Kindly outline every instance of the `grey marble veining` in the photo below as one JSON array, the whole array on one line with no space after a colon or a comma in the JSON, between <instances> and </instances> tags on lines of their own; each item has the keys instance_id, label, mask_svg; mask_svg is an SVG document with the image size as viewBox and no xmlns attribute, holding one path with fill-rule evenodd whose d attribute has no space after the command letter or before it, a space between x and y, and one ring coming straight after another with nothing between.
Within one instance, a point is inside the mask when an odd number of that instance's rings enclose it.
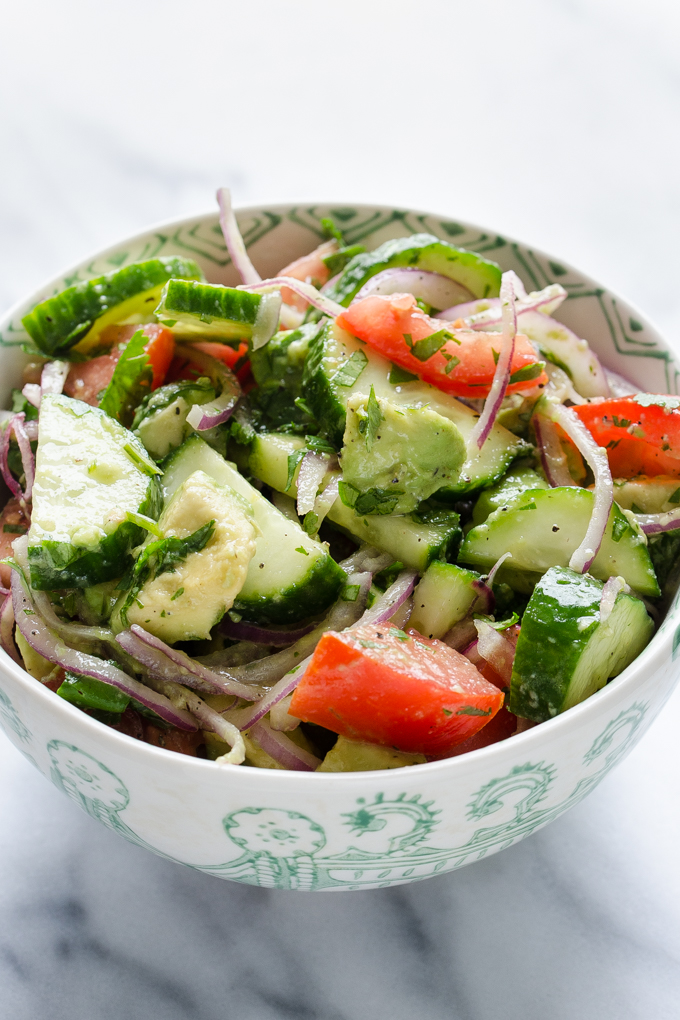
<instances>
[{"instance_id":1,"label":"grey marble veining","mask_svg":"<svg viewBox=\"0 0 680 1020\"><path fill-rule=\"evenodd\" d=\"M116 6L36 0L3 10L3 57L0 63L0 306L6 307L71 261L155 221L211 207L215 185L230 182L238 202L325 198L376 201L434 209L518 235L578 265L637 302L675 340L680 326L680 246L678 7L669 0L521 0L477 5L433 0L417 5L398 0L233 4L203 0L188 7L177 0L119 0ZM578 808L516 847L453 874L397 889L337 895L278 892L221 882L151 856L97 825L57 792L0 736L0 1015L15 1020L214 1020L549 1020L664 1020L680 1014L680 810L678 803L680 692L630 757Z\"/></svg>"}]
</instances>

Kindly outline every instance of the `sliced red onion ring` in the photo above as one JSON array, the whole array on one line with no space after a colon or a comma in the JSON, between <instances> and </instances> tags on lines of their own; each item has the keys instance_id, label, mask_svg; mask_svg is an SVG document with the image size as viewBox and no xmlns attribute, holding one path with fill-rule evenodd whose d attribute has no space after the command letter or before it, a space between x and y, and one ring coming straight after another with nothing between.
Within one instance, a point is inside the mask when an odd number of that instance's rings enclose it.
<instances>
[{"instance_id":1,"label":"sliced red onion ring","mask_svg":"<svg viewBox=\"0 0 680 1020\"><path fill-rule=\"evenodd\" d=\"M495 607L495 597L491 587L492 579L485 582L482 578L476 579L472 582L472 587L477 593L477 599L473 604L472 611L486 615L491 615Z\"/></svg>"},{"instance_id":2,"label":"sliced red onion ring","mask_svg":"<svg viewBox=\"0 0 680 1020\"><path fill-rule=\"evenodd\" d=\"M453 626L444 636L442 640L448 645L455 650L461 651L468 648L475 637L476 631L473 620L469 617L453 625Z\"/></svg>"},{"instance_id":3,"label":"sliced red onion ring","mask_svg":"<svg viewBox=\"0 0 680 1020\"><path fill-rule=\"evenodd\" d=\"M20 453L25 477L25 483L24 500L30 501L32 494L32 489L35 477L35 459L31 447L29 438L24 426L24 417L23 413L15 417L13 427Z\"/></svg>"},{"instance_id":4,"label":"sliced red onion ring","mask_svg":"<svg viewBox=\"0 0 680 1020\"><path fill-rule=\"evenodd\" d=\"M5 652L19 665L23 668L23 663L17 649L14 639L14 628L15 622L13 604L13 600L10 594L3 588L4 595L4 599L0 613L0 644Z\"/></svg>"},{"instance_id":5,"label":"sliced red onion ring","mask_svg":"<svg viewBox=\"0 0 680 1020\"><path fill-rule=\"evenodd\" d=\"M263 692L257 688L231 679L227 676L216 673L179 650L172 648L160 639L146 631L139 625L133 624L131 628L118 634L116 638L117 643L151 672L156 678L198 688L204 692L235 695L246 700L256 700L262 697Z\"/></svg>"},{"instance_id":6,"label":"sliced red onion ring","mask_svg":"<svg viewBox=\"0 0 680 1020\"><path fill-rule=\"evenodd\" d=\"M18 570L12 570L12 598L16 623L28 644L46 659L78 675L89 676L118 688L158 714L161 718L180 729L192 732L198 728L188 713L175 707L168 698L151 690L146 686L126 674L113 663L71 648L49 629L38 613Z\"/></svg>"},{"instance_id":7,"label":"sliced red onion ring","mask_svg":"<svg viewBox=\"0 0 680 1020\"><path fill-rule=\"evenodd\" d=\"M39 437L39 423L37 419L29 421L24 421L24 427L30 441L37 441Z\"/></svg>"},{"instance_id":8,"label":"sliced red onion ring","mask_svg":"<svg viewBox=\"0 0 680 1020\"><path fill-rule=\"evenodd\" d=\"M508 551L501 555L489 572L486 579L486 585L491 589L498 571L502 565L512 554Z\"/></svg>"},{"instance_id":9,"label":"sliced red onion ring","mask_svg":"<svg viewBox=\"0 0 680 1020\"><path fill-rule=\"evenodd\" d=\"M580 573L587 573L599 550L606 531L614 497L613 483L606 450L598 446L590 432L572 410L561 405L552 405L550 415L553 421L557 422L574 443L592 469L595 480L593 510L584 539L572 555L568 566L573 570Z\"/></svg>"},{"instance_id":10,"label":"sliced red onion ring","mask_svg":"<svg viewBox=\"0 0 680 1020\"><path fill-rule=\"evenodd\" d=\"M613 611L617 597L620 592L624 592L628 593L630 589L622 576L611 576L604 585L600 602L600 608L599 615L601 624L605 623Z\"/></svg>"},{"instance_id":11,"label":"sliced red onion ring","mask_svg":"<svg viewBox=\"0 0 680 1020\"><path fill-rule=\"evenodd\" d=\"M306 658L296 667L284 675L281 680L270 689L262 700L243 709L233 711L229 715L230 720L242 731L247 730L261 719L276 705L293 692L302 678L311 660L311 655Z\"/></svg>"},{"instance_id":12,"label":"sliced red onion ring","mask_svg":"<svg viewBox=\"0 0 680 1020\"><path fill-rule=\"evenodd\" d=\"M473 447L475 443L480 450L493 427L508 387L515 348L515 339L517 328L514 293L514 272L503 273L501 285L501 299L503 318L503 326L500 355L495 370L492 385L484 404L484 408L471 433L469 446Z\"/></svg>"},{"instance_id":13,"label":"sliced red onion ring","mask_svg":"<svg viewBox=\"0 0 680 1020\"><path fill-rule=\"evenodd\" d=\"M316 623L312 622L304 626L289 630L262 627L245 621L233 622L227 614L219 625L220 632L231 639L278 647L285 647L299 640L314 629Z\"/></svg>"},{"instance_id":14,"label":"sliced red onion ring","mask_svg":"<svg viewBox=\"0 0 680 1020\"><path fill-rule=\"evenodd\" d=\"M27 383L22 389L22 394L29 403L39 409L41 401L42 395L41 385L33 383Z\"/></svg>"},{"instance_id":15,"label":"sliced red onion ring","mask_svg":"<svg viewBox=\"0 0 680 1020\"><path fill-rule=\"evenodd\" d=\"M365 545L359 548L347 558L338 564L347 573L351 573L355 571L367 571L373 574L377 573L389 566L394 562L394 558L391 554L381 552L373 547Z\"/></svg>"},{"instance_id":16,"label":"sliced red onion ring","mask_svg":"<svg viewBox=\"0 0 680 1020\"><path fill-rule=\"evenodd\" d=\"M345 311L341 305L323 294L312 285L290 277L280 276L264 280L260 283L239 286L239 289L263 293L280 290L283 286L302 296L307 302L333 319Z\"/></svg>"},{"instance_id":17,"label":"sliced red onion ring","mask_svg":"<svg viewBox=\"0 0 680 1020\"><path fill-rule=\"evenodd\" d=\"M219 220L226 246L234 266L244 284L255 284L262 280L249 257L233 211L230 190L224 187L217 190L217 199L220 210Z\"/></svg>"},{"instance_id":18,"label":"sliced red onion ring","mask_svg":"<svg viewBox=\"0 0 680 1020\"><path fill-rule=\"evenodd\" d=\"M399 574L394 582L357 621L354 627L362 626L366 624L381 624L387 622L397 610L409 597L413 592L418 575L414 570L404 570Z\"/></svg>"},{"instance_id":19,"label":"sliced red onion ring","mask_svg":"<svg viewBox=\"0 0 680 1020\"><path fill-rule=\"evenodd\" d=\"M552 487L574 486L574 481L568 469L566 455L560 443L555 426L552 421L539 413L535 413L532 419L537 444L543 469L548 483Z\"/></svg>"},{"instance_id":20,"label":"sliced red onion ring","mask_svg":"<svg viewBox=\"0 0 680 1020\"><path fill-rule=\"evenodd\" d=\"M635 514L636 520L642 531L648 535L653 535L679 529L680 527L680 509L675 509L663 513L653 514Z\"/></svg>"},{"instance_id":21,"label":"sliced red onion ring","mask_svg":"<svg viewBox=\"0 0 680 1020\"><path fill-rule=\"evenodd\" d=\"M194 348L189 344L180 349L190 361L195 364L209 377L220 396L205 404L194 405L190 408L186 421L197 431L206 431L226 421L231 415L242 394L241 388L237 378L224 363L200 350Z\"/></svg>"},{"instance_id":22,"label":"sliced red onion ring","mask_svg":"<svg viewBox=\"0 0 680 1020\"><path fill-rule=\"evenodd\" d=\"M464 319L467 325L482 330L502 323L502 313L500 298L492 298L473 301L446 309L438 314L438 318L454 321L459 318ZM552 284L542 290L527 294L519 277L513 273L516 299L516 310L518 315L525 311L539 311L546 315L552 315L566 298L567 292L560 284Z\"/></svg>"},{"instance_id":23,"label":"sliced red onion ring","mask_svg":"<svg viewBox=\"0 0 680 1020\"><path fill-rule=\"evenodd\" d=\"M304 456L300 464L297 480L297 513L301 518L313 510L319 488L327 471L328 465L328 458L309 451Z\"/></svg>"},{"instance_id":24,"label":"sliced red onion ring","mask_svg":"<svg viewBox=\"0 0 680 1020\"><path fill-rule=\"evenodd\" d=\"M203 730L215 733L222 740L230 746L230 751L215 759L215 764L222 766L228 764L239 765L245 760L246 752L244 741L240 731L228 720L205 703L192 692L181 688L182 696L190 713L198 722Z\"/></svg>"},{"instance_id":25,"label":"sliced red onion ring","mask_svg":"<svg viewBox=\"0 0 680 1020\"><path fill-rule=\"evenodd\" d=\"M319 529L325 518L339 496L339 486L340 476L337 475L332 477L327 485L324 489L317 497L314 504L313 511L317 516L316 530Z\"/></svg>"},{"instance_id":26,"label":"sliced red onion ring","mask_svg":"<svg viewBox=\"0 0 680 1020\"><path fill-rule=\"evenodd\" d=\"M447 308L451 305L469 301L472 295L468 289L446 276L435 272L426 271L412 267L396 267L384 270L371 277L358 292L352 303L359 301L371 295L388 295L400 293L411 294L436 309Z\"/></svg>"},{"instance_id":27,"label":"sliced red onion ring","mask_svg":"<svg viewBox=\"0 0 680 1020\"><path fill-rule=\"evenodd\" d=\"M492 668L501 678L509 684L511 678L515 652L515 647L504 635L482 620L475 620L474 622L478 633L477 652Z\"/></svg>"},{"instance_id":28,"label":"sliced red onion ring","mask_svg":"<svg viewBox=\"0 0 680 1020\"><path fill-rule=\"evenodd\" d=\"M70 368L70 362L59 360L54 360L46 363L42 369L40 387L42 393L61 394Z\"/></svg>"},{"instance_id":29,"label":"sliced red onion ring","mask_svg":"<svg viewBox=\"0 0 680 1020\"><path fill-rule=\"evenodd\" d=\"M289 732L297 728L302 720L290 714L289 710L292 700L292 694L284 698L271 708L269 719L270 726L274 730L282 732Z\"/></svg>"},{"instance_id":30,"label":"sliced red onion ring","mask_svg":"<svg viewBox=\"0 0 680 1020\"><path fill-rule=\"evenodd\" d=\"M321 763L321 759L302 749L283 733L274 731L265 720L261 720L252 727L251 734L261 748L283 767L288 770L314 772Z\"/></svg>"}]
</instances>

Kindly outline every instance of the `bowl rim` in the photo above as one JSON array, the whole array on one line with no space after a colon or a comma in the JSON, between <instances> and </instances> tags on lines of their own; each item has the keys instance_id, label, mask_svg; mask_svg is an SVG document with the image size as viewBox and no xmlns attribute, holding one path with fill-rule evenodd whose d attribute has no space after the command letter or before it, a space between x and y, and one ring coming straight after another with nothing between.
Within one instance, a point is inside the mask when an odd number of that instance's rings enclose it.
<instances>
[{"instance_id":1,"label":"bowl rim","mask_svg":"<svg viewBox=\"0 0 680 1020\"><path fill-rule=\"evenodd\" d=\"M651 672L652 659L670 660L675 628L666 625L674 621L676 628L680 620L680 598L676 598L669 607L661 626L648 645L624 671L588 698L570 709L515 736L460 755L417 765L417 774L425 777L448 770L464 773L477 765L483 766L495 757L501 758L512 747L531 753L533 747L571 728L579 729L584 718L598 715L605 703L644 685ZM47 689L0 648L0 670L10 674L29 697L48 699L45 704L86 729L95 740L109 741L142 757L148 754L159 763L175 761L173 765L202 770L209 769L211 775L216 775L214 761L181 754L141 741L104 725ZM0 324L10 321L25 309L32 307L46 296L67 277L95 259L99 260L118 251L122 245L134 243L153 233L176 230L188 225L218 219L218 212L214 210L170 220L159 221L132 235L126 236L104 248L98 249L70 265L14 304L0 318ZM386 769L341 773L321 773L279 769L263 769L240 765L221 765L217 768L226 776L240 775L253 782L268 780L281 783L296 777L305 783L327 780L336 785L368 780L379 775L384 783L388 776L399 777L402 769ZM283 214L306 203L298 202L278 202L235 207L236 218L266 210ZM616 292L606 287L608 293L626 304L656 335L661 344L673 355L673 348L649 316ZM395 207L372 203L345 202L358 210L394 211ZM601 287L600 283L560 257L560 264L594 286ZM495 233L491 229L457 218L456 222L466 229ZM418 209L404 208L405 212L430 217L443 215ZM550 260L558 258L531 244L531 251ZM314 202L315 207L328 207L344 203L323 200ZM507 242L529 247L528 242L504 235Z\"/></svg>"}]
</instances>

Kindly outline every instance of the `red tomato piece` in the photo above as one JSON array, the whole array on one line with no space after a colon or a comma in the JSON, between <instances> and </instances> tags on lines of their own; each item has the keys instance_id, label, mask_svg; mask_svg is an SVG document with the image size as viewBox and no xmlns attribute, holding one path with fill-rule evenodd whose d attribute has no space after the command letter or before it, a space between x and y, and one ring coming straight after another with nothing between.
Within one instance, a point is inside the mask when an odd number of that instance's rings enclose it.
<instances>
[{"instance_id":1,"label":"red tomato piece","mask_svg":"<svg viewBox=\"0 0 680 1020\"><path fill-rule=\"evenodd\" d=\"M142 327L131 325L109 327L101 332L102 343L111 344L110 353L93 358L86 362L73 364L70 369L64 387L64 393L68 396L81 400L93 406L98 406L100 393L108 386L124 346L141 327L148 338L145 348L153 371L152 390L156 389L164 382L166 374L173 359L175 343L173 334L166 328L156 324L148 324Z\"/></svg>"},{"instance_id":2,"label":"red tomato piece","mask_svg":"<svg viewBox=\"0 0 680 1020\"><path fill-rule=\"evenodd\" d=\"M0 559L13 556L12 543L19 537L28 531L29 523L22 511L19 502L16 498L10 498L0 515ZM11 578L11 567L0 563L0 585L6 588L10 588Z\"/></svg>"},{"instance_id":3,"label":"red tomato piece","mask_svg":"<svg viewBox=\"0 0 680 1020\"><path fill-rule=\"evenodd\" d=\"M407 634L388 624L366 624L341 633L327 632L319 642L303 678L294 693L290 713L348 737L434 756L445 755L455 746L475 734L493 718L503 705L504 695L497 687L485 680L469 660L440 641L423 637L414 630Z\"/></svg>"},{"instance_id":4,"label":"red tomato piece","mask_svg":"<svg viewBox=\"0 0 680 1020\"><path fill-rule=\"evenodd\" d=\"M305 282L309 282L319 289L328 281L330 274L328 269L322 259L338 250L337 240L326 241L310 253L296 260L285 267L276 275L281 276L287 276ZM307 308L308 302L289 288L283 287L281 291L282 301L303 311Z\"/></svg>"},{"instance_id":5,"label":"red tomato piece","mask_svg":"<svg viewBox=\"0 0 680 1020\"><path fill-rule=\"evenodd\" d=\"M595 403L576 406L572 408L589 430L598 444L606 448L613 477L630 478L641 474L652 476L663 474L680 478L680 398L675 395L639 395L608 399Z\"/></svg>"},{"instance_id":6,"label":"red tomato piece","mask_svg":"<svg viewBox=\"0 0 680 1020\"><path fill-rule=\"evenodd\" d=\"M481 398L488 395L495 371L494 351L498 355L500 348L500 334L454 328L452 324L432 318L420 310L412 294L372 295L354 303L336 319L338 325L367 343L383 356L447 393L470 398ZM455 336L455 340L449 340L434 354L425 361L421 361L413 354L410 346L446 328ZM512 365L512 374L539 362L538 356L528 338L522 334L517 334ZM509 385L508 392L523 391L544 386L548 380L544 371L538 377Z\"/></svg>"},{"instance_id":7,"label":"red tomato piece","mask_svg":"<svg viewBox=\"0 0 680 1020\"><path fill-rule=\"evenodd\" d=\"M246 391L253 382L248 357L248 342L242 341L236 349L217 342L206 341L183 345L180 352L176 353L168 373L167 382L173 382L183 379L192 380L204 373L191 361L190 356L191 349L196 349L215 358L223 363L233 371L239 365L235 373L242 386Z\"/></svg>"}]
</instances>

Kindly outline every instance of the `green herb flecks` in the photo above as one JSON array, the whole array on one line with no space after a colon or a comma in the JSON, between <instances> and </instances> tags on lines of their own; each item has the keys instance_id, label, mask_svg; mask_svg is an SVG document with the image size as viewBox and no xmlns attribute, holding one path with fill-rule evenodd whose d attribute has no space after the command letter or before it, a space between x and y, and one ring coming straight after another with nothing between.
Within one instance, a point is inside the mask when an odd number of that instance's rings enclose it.
<instances>
[{"instance_id":1,"label":"green herb flecks","mask_svg":"<svg viewBox=\"0 0 680 1020\"><path fill-rule=\"evenodd\" d=\"M452 341L460 345L460 341L447 329L441 329L426 337L414 342L411 334L404 334L404 338L408 347L411 352L419 361L424 362L428 360L442 348L447 342Z\"/></svg>"},{"instance_id":2,"label":"green herb flecks","mask_svg":"<svg viewBox=\"0 0 680 1020\"><path fill-rule=\"evenodd\" d=\"M99 403L100 408L124 425L129 427L134 416L134 411L143 398L150 393L153 376L153 372L149 358L144 348L150 341L141 328L132 337L123 350L117 363L110 381Z\"/></svg>"},{"instance_id":3,"label":"green herb flecks","mask_svg":"<svg viewBox=\"0 0 680 1020\"><path fill-rule=\"evenodd\" d=\"M350 387L354 385L368 363L368 359L365 353L361 350L356 350L333 374L330 379L330 382L341 386Z\"/></svg>"},{"instance_id":4,"label":"green herb flecks","mask_svg":"<svg viewBox=\"0 0 680 1020\"><path fill-rule=\"evenodd\" d=\"M525 366L510 375L509 384L514 384L522 382L530 381L539 377L542 373L545 367L544 362L539 361Z\"/></svg>"}]
</instances>

